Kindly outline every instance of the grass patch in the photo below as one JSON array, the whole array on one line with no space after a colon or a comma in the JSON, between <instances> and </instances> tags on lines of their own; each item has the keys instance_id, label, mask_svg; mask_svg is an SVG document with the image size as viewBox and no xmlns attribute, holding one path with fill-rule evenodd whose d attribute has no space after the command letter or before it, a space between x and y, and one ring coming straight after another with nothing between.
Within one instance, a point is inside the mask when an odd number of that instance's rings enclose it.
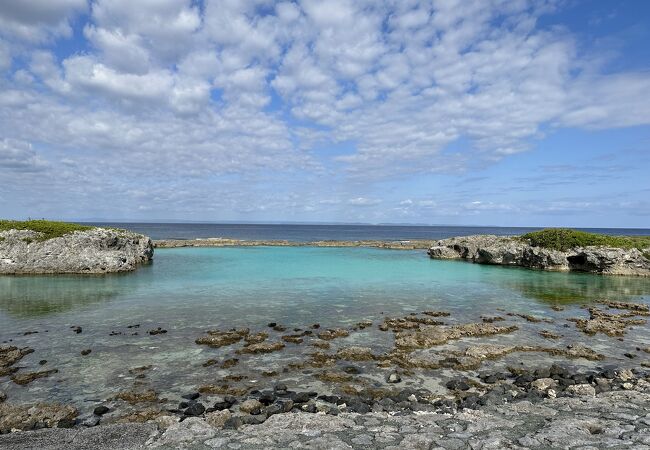
<instances>
[{"instance_id":1,"label":"grass patch","mask_svg":"<svg viewBox=\"0 0 650 450\"><path fill-rule=\"evenodd\" d=\"M96 227L87 226L71 223L42 220L14 221L10 220L0 220L0 231L5 231L13 229L20 230L29 230L41 233L43 234L37 240L42 241L58 237L77 231L89 230Z\"/></svg>"},{"instance_id":2,"label":"grass patch","mask_svg":"<svg viewBox=\"0 0 650 450\"><path fill-rule=\"evenodd\" d=\"M636 248L641 250L650 247L650 236L615 236L585 232L564 228L551 228L525 234L517 238L528 241L532 246L565 251L576 247L597 246L602 246L627 249ZM650 255L646 252L644 255L647 259Z\"/></svg>"}]
</instances>

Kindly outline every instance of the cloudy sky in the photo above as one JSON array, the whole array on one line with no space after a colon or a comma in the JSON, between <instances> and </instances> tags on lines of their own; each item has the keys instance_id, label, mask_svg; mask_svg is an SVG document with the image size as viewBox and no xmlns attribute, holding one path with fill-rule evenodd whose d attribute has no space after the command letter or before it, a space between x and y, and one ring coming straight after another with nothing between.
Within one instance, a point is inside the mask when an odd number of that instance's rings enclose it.
<instances>
[{"instance_id":1,"label":"cloudy sky","mask_svg":"<svg viewBox=\"0 0 650 450\"><path fill-rule=\"evenodd\" d=\"M650 2L577 0L431 0L308 0L275 2L264 0L0 0L0 216L81 219L147 220L399 222L404 223L650 227Z\"/></svg>"}]
</instances>

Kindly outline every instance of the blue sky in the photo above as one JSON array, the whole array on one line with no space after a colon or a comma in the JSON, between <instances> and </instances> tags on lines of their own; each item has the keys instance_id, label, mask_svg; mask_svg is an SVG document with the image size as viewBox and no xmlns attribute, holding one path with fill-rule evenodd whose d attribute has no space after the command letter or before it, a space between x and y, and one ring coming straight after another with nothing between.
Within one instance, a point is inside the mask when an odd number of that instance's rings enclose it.
<instances>
[{"instance_id":1,"label":"blue sky","mask_svg":"<svg viewBox=\"0 0 650 450\"><path fill-rule=\"evenodd\" d=\"M526 226L650 227L650 2L568 0L513 1L309 0L290 2L231 0L27 0L0 3L0 217L42 217L62 219L369 222Z\"/></svg>"}]
</instances>

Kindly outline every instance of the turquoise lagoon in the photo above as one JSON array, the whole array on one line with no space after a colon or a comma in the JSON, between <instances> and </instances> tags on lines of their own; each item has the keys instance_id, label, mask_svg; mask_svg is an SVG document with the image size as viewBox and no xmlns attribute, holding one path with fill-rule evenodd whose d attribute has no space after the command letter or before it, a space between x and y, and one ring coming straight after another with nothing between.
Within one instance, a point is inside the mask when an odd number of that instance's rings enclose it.
<instances>
[{"instance_id":1,"label":"turquoise lagoon","mask_svg":"<svg viewBox=\"0 0 650 450\"><path fill-rule=\"evenodd\" d=\"M430 310L450 311L445 323L481 322L481 316L503 316L503 324L515 324L521 328L514 333L478 339L465 339L434 348L432 352L463 348L474 343L527 344L561 348L579 342L607 355L607 361L561 360L568 365L585 366L631 363L623 354L650 345L650 334L646 325L631 328L622 341L602 335L587 336L577 331L569 318L589 316L582 306L602 299L650 303L650 279L542 272L429 259L425 252L356 248L278 247L229 248L185 248L156 250L154 262L130 274L103 276L52 276L0 277L0 342L32 347L35 351L20 362L21 372L58 368L58 373L23 386L14 385L7 377L0 378L0 389L17 401L56 400L94 403L137 385L151 387L172 401L202 385L217 383L225 376L235 374L246 377L240 384L263 388L279 379L294 387L329 390L313 377L320 369L285 370L288 364L302 362L316 349L310 345L311 339L300 345L288 343L284 351L263 355L235 355L241 344L215 349L197 345L193 341L207 330L247 326L253 331L267 331L272 342L296 329L305 330L317 322L322 327L350 327L363 320L373 320L374 326L331 342L330 353L343 346L365 345L380 353L392 349L393 334L376 329L384 317L395 317ZM402 383L437 390L452 371L417 371ZM486 364L484 368L509 364L538 365L550 361L546 354L524 353ZM373 363L336 363L359 366L364 382L379 386L390 369L378 369ZM230 369L202 365L209 359L220 360L236 356L240 364ZM552 319L553 323L531 323L508 312ZM564 336L560 341L541 339L539 330L549 330ZM137 379L129 369L151 365L143 379ZM284 334L273 331L266 324L273 321L288 328ZM280 374L271 381L261 375L262 371L276 370ZM151 335L146 332L161 327L168 333ZM83 333L73 333L71 326L82 326ZM83 349L93 349L89 356L80 356ZM563 305L564 311L553 311L553 305Z\"/></svg>"}]
</instances>

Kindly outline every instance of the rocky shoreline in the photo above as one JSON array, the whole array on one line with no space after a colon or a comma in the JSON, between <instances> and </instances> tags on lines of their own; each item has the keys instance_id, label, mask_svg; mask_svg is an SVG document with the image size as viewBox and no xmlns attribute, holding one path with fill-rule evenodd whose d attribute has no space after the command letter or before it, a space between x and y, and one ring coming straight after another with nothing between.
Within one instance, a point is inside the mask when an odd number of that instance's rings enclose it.
<instances>
[{"instance_id":1,"label":"rocky shoreline","mask_svg":"<svg viewBox=\"0 0 650 450\"><path fill-rule=\"evenodd\" d=\"M75 419L69 407L39 406L9 410L0 403L0 423L3 427L20 426L28 421L36 427L53 426L58 428L23 433L17 432L0 435L0 447L9 449L30 448L55 449L98 448L102 449L153 448L241 448L245 449L290 448L348 449L352 448L423 449L518 448L525 449L566 448L650 448L650 387L648 373L611 369L587 374L570 372L558 365L516 377L512 384L497 380L490 391L477 399L472 395L461 395L467 388L459 383L452 387L459 395L456 401L427 402L415 393L402 392L394 399L385 399L370 406L371 401L362 402L370 408L359 412L359 402L348 399L321 399L314 394L288 391L285 386L277 386L272 390L253 393L246 401L227 397L206 409L195 394L188 395L186 413L181 416L167 413L129 423L116 423L94 427L88 423L72 428Z\"/></svg>"},{"instance_id":2,"label":"rocky shoreline","mask_svg":"<svg viewBox=\"0 0 650 450\"><path fill-rule=\"evenodd\" d=\"M340 241L334 240L301 242L303 241L275 240L244 240L225 238L209 238L205 239L169 239L153 240L155 248L205 247L230 247L241 246L245 247L266 246L291 247L365 247L391 249L401 249L405 250L424 249L430 248L436 241L432 240L405 240L393 241L371 240L349 241Z\"/></svg>"},{"instance_id":3,"label":"rocky shoreline","mask_svg":"<svg viewBox=\"0 0 650 450\"><path fill-rule=\"evenodd\" d=\"M14 229L0 232L0 274L20 275L33 274L99 274L134 271L139 265L149 262L152 258L154 250L152 242L148 237L128 231L102 228L93 228L88 230L76 231L57 237L43 240L43 234L36 231Z\"/></svg>"},{"instance_id":4,"label":"rocky shoreline","mask_svg":"<svg viewBox=\"0 0 650 450\"><path fill-rule=\"evenodd\" d=\"M533 246L524 240L516 237L504 237L492 235L476 235L439 240L429 248L428 253L432 259L457 259L482 264L512 266L551 271L567 271L584 272L607 275L650 276L650 259L646 256L650 253L650 249L641 250L634 248L628 249L599 246L576 247L566 251L562 251Z\"/></svg>"}]
</instances>

